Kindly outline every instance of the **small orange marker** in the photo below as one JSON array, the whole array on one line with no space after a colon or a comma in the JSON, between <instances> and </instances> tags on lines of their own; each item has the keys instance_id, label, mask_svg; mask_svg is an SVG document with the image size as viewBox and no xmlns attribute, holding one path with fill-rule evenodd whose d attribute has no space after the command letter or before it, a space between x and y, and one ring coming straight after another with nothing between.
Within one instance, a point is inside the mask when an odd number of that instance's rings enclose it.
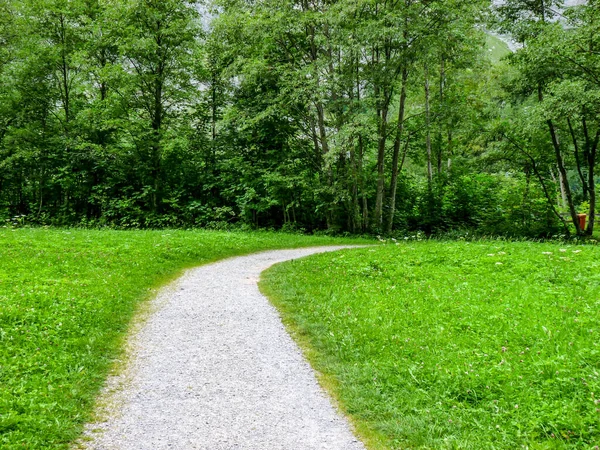
<instances>
[{"instance_id":1,"label":"small orange marker","mask_svg":"<svg viewBox=\"0 0 600 450\"><path fill-rule=\"evenodd\" d=\"M577 216L579 220L579 225L581 230L585 230L586 226L586 224L587 214L578 214Z\"/></svg>"}]
</instances>

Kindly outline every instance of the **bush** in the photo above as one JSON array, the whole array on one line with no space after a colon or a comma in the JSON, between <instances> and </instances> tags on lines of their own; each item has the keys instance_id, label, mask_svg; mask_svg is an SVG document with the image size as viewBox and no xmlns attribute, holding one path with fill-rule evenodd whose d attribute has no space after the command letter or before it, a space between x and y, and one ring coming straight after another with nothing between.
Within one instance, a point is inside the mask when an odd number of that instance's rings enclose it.
<instances>
[{"instance_id":1,"label":"bush","mask_svg":"<svg viewBox=\"0 0 600 450\"><path fill-rule=\"evenodd\" d=\"M439 177L435 179L431 190L425 182L417 186L418 193L413 210L413 215L407 219L408 229L422 230L429 234L446 234L452 230L470 231L479 235L492 235L532 237L547 237L560 233L562 228L539 186L527 182L523 176L512 174L490 174L480 173L475 175L465 174L449 177Z\"/></svg>"}]
</instances>

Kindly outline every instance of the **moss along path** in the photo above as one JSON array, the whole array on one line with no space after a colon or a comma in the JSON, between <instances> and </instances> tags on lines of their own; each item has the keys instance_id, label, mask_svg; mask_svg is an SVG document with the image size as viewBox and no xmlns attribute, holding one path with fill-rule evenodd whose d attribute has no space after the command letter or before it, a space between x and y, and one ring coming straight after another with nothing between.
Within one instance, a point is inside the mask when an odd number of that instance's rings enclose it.
<instances>
[{"instance_id":1,"label":"moss along path","mask_svg":"<svg viewBox=\"0 0 600 450\"><path fill-rule=\"evenodd\" d=\"M354 437L346 420L340 416L318 384L314 373L284 328L277 312L258 290L257 282L261 272L273 264L339 248L330 247L294 250L272 251L223 261L191 270L159 295L153 303L154 312L130 342L129 362L124 372L108 384L121 386L101 401L104 420L89 425L84 447L90 449L148 450L173 449L337 449L364 449L363 445Z\"/></svg>"}]
</instances>

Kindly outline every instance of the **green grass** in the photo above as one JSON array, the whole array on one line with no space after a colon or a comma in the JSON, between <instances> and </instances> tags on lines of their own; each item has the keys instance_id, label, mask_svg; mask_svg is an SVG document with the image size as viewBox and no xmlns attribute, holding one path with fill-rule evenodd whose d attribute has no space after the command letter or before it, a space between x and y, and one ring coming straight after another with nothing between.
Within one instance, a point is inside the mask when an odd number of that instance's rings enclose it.
<instances>
[{"instance_id":1,"label":"green grass","mask_svg":"<svg viewBox=\"0 0 600 450\"><path fill-rule=\"evenodd\" d=\"M0 449L66 449L81 433L83 423L91 417L95 398L120 348L132 317L141 301L152 296L155 288L178 275L184 268L231 256L267 249L352 242L346 240L268 233L238 233L187 231L101 231L22 229L18 230L0 229Z\"/></svg>"},{"instance_id":2,"label":"green grass","mask_svg":"<svg viewBox=\"0 0 600 450\"><path fill-rule=\"evenodd\" d=\"M486 48L489 54L490 60L495 64L499 63L504 57L512 53L507 44L503 41L497 37L487 34L486 37Z\"/></svg>"},{"instance_id":3,"label":"green grass","mask_svg":"<svg viewBox=\"0 0 600 450\"><path fill-rule=\"evenodd\" d=\"M542 449L593 448L600 443L600 248L593 246L499 242L428 242L414 242L321 255L278 265L266 272L260 286L279 308L288 327L305 348L309 359L371 448L426 449Z\"/></svg>"}]
</instances>

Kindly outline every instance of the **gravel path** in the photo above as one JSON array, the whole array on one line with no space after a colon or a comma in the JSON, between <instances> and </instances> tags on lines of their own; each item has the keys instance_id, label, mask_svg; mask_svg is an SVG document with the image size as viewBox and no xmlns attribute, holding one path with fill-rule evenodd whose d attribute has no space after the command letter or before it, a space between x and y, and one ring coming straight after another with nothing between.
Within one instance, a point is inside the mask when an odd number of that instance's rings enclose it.
<instances>
[{"instance_id":1,"label":"gravel path","mask_svg":"<svg viewBox=\"0 0 600 450\"><path fill-rule=\"evenodd\" d=\"M340 416L318 384L313 371L283 327L277 312L259 291L257 285L260 273L273 264L321 252L336 250L341 247L328 247L293 250L274 251L230 259L191 270L159 294L153 303L154 312L129 343L129 364L123 374L110 380L100 417L106 415L108 420L88 425L84 449L150 450L171 449L257 449L264 450L287 449L336 449L345 450L364 449L363 445L354 437L346 420Z\"/></svg>"}]
</instances>

